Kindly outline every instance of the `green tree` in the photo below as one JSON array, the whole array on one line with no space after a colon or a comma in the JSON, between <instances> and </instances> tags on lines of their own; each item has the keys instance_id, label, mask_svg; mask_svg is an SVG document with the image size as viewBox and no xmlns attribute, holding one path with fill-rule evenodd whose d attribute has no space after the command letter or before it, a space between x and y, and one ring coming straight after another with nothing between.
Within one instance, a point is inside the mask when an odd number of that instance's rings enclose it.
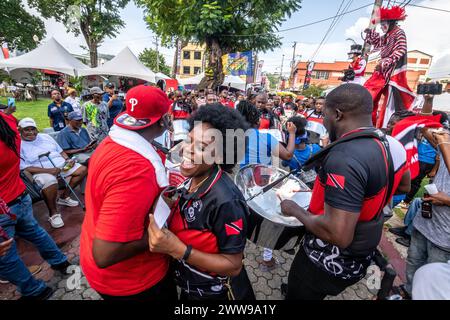
<instances>
[{"instance_id":1,"label":"green tree","mask_svg":"<svg viewBox=\"0 0 450 320\"><path fill-rule=\"evenodd\" d=\"M307 88L309 89L302 90L302 95L306 96L307 97L313 96L314 97L320 97L325 89L326 89L325 86L321 85L311 85Z\"/></svg>"},{"instance_id":2,"label":"green tree","mask_svg":"<svg viewBox=\"0 0 450 320\"><path fill-rule=\"evenodd\" d=\"M0 42L6 42L10 48L14 49L16 48L20 50L30 50L36 47L36 43L33 39L34 34L41 40L45 35L45 27L43 21L39 18L28 13L21 5L21 0L0 0Z\"/></svg>"},{"instance_id":3,"label":"green tree","mask_svg":"<svg viewBox=\"0 0 450 320\"><path fill-rule=\"evenodd\" d=\"M125 23L121 18L120 9L122 9L128 4L130 0L27 0L30 7L36 8L44 18L49 18L53 17L56 21L61 22L65 25L68 31L73 33L77 36L81 33L85 39L90 55L90 61L91 67L96 67L98 56L97 50L102 41L107 37L112 38L116 36L120 28L124 27Z\"/></svg>"},{"instance_id":4,"label":"green tree","mask_svg":"<svg viewBox=\"0 0 450 320\"><path fill-rule=\"evenodd\" d=\"M214 88L223 82L222 55L233 52L252 50L265 52L281 45L281 38L274 33L285 19L300 7L301 0L174 0L135 0L139 5L145 8L147 25L161 38L163 44L168 45L172 43L172 39L178 38L206 45L208 57L208 64L205 71L205 77L200 84L200 87Z\"/></svg>"},{"instance_id":5,"label":"green tree","mask_svg":"<svg viewBox=\"0 0 450 320\"><path fill-rule=\"evenodd\" d=\"M152 70L152 71L157 72L158 68L156 67L157 55L158 54L159 60L159 72L161 72L166 75L170 75L171 68L170 70L170 68L166 63L164 56L160 53L155 52L157 51L156 50L149 48L145 48L144 51L139 54L139 60L146 66Z\"/></svg>"},{"instance_id":6,"label":"green tree","mask_svg":"<svg viewBox=\"0 0 450 320\"><path fill-rule=\"evenodd\" d=\"M270 73L267 73L265 74L270 83L270 90L275 90L279 81L279 75L274 74Z\"/></svg>"}]
</instances>

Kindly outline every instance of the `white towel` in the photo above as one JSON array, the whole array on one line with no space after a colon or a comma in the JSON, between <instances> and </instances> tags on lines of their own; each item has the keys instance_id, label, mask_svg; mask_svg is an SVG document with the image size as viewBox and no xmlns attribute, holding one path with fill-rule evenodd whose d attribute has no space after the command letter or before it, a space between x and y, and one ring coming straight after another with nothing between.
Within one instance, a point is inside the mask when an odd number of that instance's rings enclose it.
<instances>
[{"instance_id":1,"label":"white towel","mask_svg":"<svg viewBox=\"0 0 450 320\"><path fill-rule=\"evenodd\" d=\"M165 167L164 166L160 157L153 146L139 134L131 130L124 129L116 125L113 125L110 130L109 135L113 141L120 145L136 152L141 155L145 158L148 159L153 166L155 170L157 182L160 188L163 188L169 185Z\"/></svg>"}]
</instances>

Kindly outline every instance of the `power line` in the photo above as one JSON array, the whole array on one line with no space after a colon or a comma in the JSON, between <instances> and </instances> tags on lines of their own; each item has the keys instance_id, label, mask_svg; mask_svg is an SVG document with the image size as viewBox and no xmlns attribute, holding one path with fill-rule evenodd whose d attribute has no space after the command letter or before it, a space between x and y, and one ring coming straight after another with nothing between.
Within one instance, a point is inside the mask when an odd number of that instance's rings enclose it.
<instances>
[{"instance_id":1,"label":"power line","mask_svg":"<svg viewBox=\"0 0 450 320\"><path fill-rule=\"evenodd\" d=\"M302 25L297 26L280 30L272 32L263 33L255 34L227 34L221 36L234 37L244 37L259 36L263 36L269 33L279 33L289 31L306 27L320 23L330 20L334 19L337 17L343 16L360 10L370 6L374 4L370 3L363 6L354 9L335 16L330 17L316 21Z\"/></svg>"},{"instance_id":2,"label":"power line","mask_svg":"<svg viewBox=\"0 0 450 320\"><path fill-rule=\"evenodd\" d=\"M341 9L345 1L346 0L342 0L342 1L337 11L335 16L325 34L318 46L309 60L312 61L313 61L320 49L325 41L325 40L337 21L338 20L338 16L341 12Z\"/></svg>"},{"instance_id":3,"label":"power line","mask_svg":"<svg viewBox=\"0 0 450 320\"><path fill-rule=\"evenodd\" d=\"M450 10L446 10L446 9L432 7L420 5L414 4L409 4L408 6L412 7L416 7L421 8L432 10L443 12L450 13ZM402 2L399 1L393 1L393 2L398 4Z\"/></svg>"},{"instance_id":4,"label":"power line","mask_svg":"<svg viewBox=\"0 0 450 320\"><path fill-rule=\"evenodd\" d=\"M313 61L316 57L316 56L318 53L328 41L331 36L336 29L337 25L342 21L343 16L340 16L336 21L322 45L314 56ZM342 12L346 11L350 7L353 2L353 0L349 0L346 5L342 11Z\"/></svg>"}]
</instances>

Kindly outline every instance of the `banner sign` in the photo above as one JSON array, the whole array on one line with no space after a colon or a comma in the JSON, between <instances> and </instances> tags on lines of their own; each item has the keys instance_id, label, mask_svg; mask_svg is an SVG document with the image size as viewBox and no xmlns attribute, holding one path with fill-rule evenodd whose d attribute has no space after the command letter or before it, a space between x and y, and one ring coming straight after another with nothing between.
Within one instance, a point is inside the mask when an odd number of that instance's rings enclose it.
<instances>
[{"instance_id":1,"label":"banner sign","mask_svg":"<svg viewBox=\"0 0 450 320\"><path fill-rule=\"evenodd\" d=\"M310 61L307 65L307 67L303 89L308 89L310 84L312 72L315 64L313 61Z\"/></svg>"}]
</instances>

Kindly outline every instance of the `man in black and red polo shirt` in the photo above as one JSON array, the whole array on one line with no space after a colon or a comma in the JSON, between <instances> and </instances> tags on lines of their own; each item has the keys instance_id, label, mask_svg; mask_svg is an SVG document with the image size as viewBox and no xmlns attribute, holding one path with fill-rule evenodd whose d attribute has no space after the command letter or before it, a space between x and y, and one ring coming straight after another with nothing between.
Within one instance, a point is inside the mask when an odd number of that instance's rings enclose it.
<instances>
[{"instance_id":1,"label":"man in black and red polo shirt","mask_svg":"<svg viewBox=\"0 0 450 320\"><path fill-rule=\"evenodd\" d=\"M364 87L354 84L345 84L335 89L327 96L324 111L324 124L329 133L332 144L323 153L323 157L316 168L318 174L308 212L289 200L282 201L282 210L284 214L297 217L305 226L307 231L301 247L294 260L289 273L287 299L297 299L318 300L330 295L337 295L347 287L359 281L365 276L367 268L370 264L381 236L383 221L382 209L390 199L395 191L404 192L410 189L410 177L406 159L406 152L399 142L389 136L356 138L360 134L378 134L372 126L371 118L372 102L370 94Z\"/></svg>"}]
</instances>

